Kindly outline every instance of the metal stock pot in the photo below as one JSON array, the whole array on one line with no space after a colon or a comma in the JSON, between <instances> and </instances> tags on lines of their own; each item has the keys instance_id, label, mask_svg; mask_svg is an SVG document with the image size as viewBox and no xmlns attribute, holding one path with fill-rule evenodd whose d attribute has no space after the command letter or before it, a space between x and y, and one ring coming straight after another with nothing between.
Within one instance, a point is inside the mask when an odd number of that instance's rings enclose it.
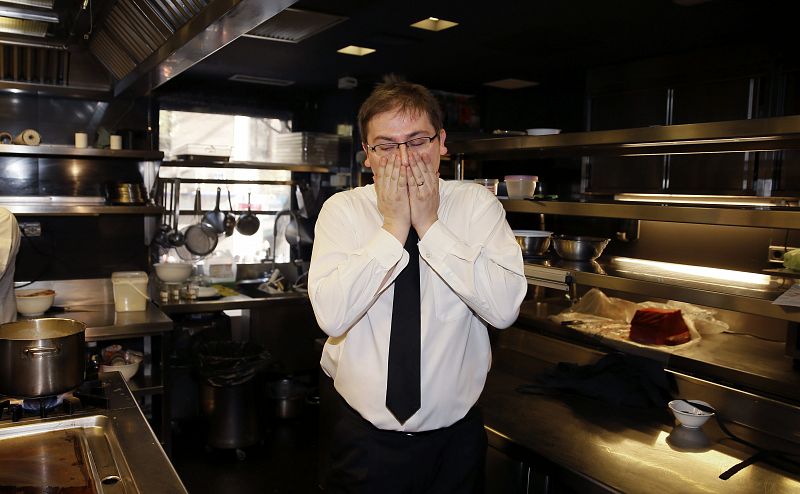
<instances>
[{"instance_id":1,"label":"metal stock pot","mask_svg":"<svg viewBox=\"0 0 800 494\"><path fill-rule=\"evenodd\" d=\"M0 325L0 394L20 398L30 398L57 395L76 388L84 381L85 367L85 324L75 320L59 318L40 318L9 323Z\"/></svg>"}]
</instances>

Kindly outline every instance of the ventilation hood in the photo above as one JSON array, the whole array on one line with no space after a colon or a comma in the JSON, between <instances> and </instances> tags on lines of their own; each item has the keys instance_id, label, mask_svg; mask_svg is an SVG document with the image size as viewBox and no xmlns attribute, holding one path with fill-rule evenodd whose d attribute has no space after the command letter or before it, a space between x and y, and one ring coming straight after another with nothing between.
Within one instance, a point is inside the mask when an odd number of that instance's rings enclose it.
<instances>
[{"instance_id":1,"label":"ventilation hood","mask_svg":"<svg viewBox=\"0 0 800 494\"><path fill-rule=\"evenodd\" d=\"M8 25L33 24L29 33L19 29L0 32L0 67L9 67L0 87L48 86L75 89L82 85L75 81L92 80L91 84L96 90L99 77L113 96L140 96L148 93L233 41L263 24L298 0L118 0L93 7L89 1L77 2L77 11L62 6L58 0L16 0L17 5L4 9L8 14L20 17ZM82 57L95 59L108 71L108 77L90 73L92 64L82 63L70 67L70 62ZM82 70L85 74L72 74Z\"/></svg>"}]
</instances>

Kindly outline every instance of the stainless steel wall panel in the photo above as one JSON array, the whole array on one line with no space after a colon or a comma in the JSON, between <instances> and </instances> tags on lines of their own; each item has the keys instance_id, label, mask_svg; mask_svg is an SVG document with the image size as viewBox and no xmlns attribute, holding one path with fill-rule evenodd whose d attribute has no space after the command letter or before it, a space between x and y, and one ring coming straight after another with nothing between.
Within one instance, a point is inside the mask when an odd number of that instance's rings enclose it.
<instances>
[{"instance_id":1,"label":"stainless steel wall panel","mask_svg":"<svg viewBox=\"0 0 800 494\"><path fill-rule=\"evenodd\" d=\"M36 158L24 157L12 157L8 158L0 159L0 195L38 195L38 164Z\"/></svg>"}]
</instances>

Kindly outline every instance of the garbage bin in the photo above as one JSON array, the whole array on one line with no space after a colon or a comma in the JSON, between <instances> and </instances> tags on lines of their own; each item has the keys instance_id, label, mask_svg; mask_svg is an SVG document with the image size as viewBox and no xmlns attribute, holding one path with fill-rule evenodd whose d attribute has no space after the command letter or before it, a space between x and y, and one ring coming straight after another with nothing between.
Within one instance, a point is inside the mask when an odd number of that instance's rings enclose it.
<instances>
[{"instance_id":1,"label":"garbage bin","mask_svg":"<svg viewBox=\"0 0 800 494\"><path fill-rule=\"evenodd\" d=\"M198 349L198 359L197 368L201 383L200 397L202 406L203 415L207 423L207 445L214 448L227 449L236 449L241 459L245 455L238 449L259 443L262 438L261 418L264 408L262 370L270 363L271 355L262 347L252 342L212 341L202 344Z\"/></svg>"}]
</instances>

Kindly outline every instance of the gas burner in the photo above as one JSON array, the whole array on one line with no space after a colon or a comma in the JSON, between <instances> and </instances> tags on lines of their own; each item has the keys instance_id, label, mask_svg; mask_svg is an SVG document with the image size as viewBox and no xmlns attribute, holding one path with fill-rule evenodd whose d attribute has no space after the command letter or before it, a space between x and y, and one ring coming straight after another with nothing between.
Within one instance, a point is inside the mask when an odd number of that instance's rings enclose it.
<instances>
[{"instance_id":1,"label":"gas burner","mask_svg":"<svg viewBox=\"0 0 800 494\"><path fill-rule=\"evenodd\" d=\"M109 399L105 394L102 384L98 379L83 382L79 388L74 391L55 396L21 399L9 398L0 398L0 421L6 420L10 418L12 422L18 422L24 418L45 418L52 416L72 415L82 410L93 409L109 409Z\"/></svg>"}]
</instances>

